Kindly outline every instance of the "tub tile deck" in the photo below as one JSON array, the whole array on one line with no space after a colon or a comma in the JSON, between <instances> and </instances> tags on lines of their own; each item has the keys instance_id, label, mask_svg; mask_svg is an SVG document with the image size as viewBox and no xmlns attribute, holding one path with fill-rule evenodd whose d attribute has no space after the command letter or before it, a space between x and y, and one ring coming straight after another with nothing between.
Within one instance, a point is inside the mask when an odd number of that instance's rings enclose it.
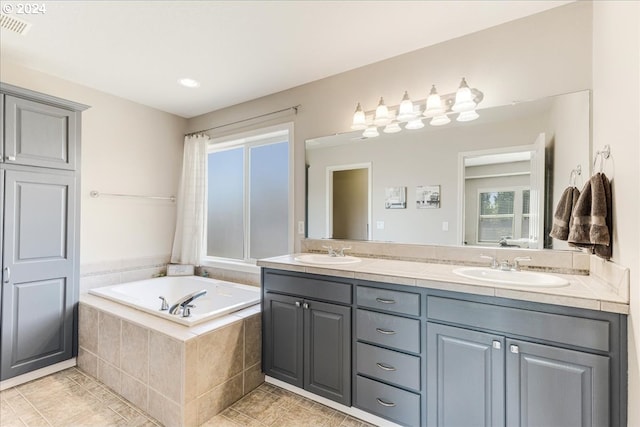
<instances>
[{"instance_id":1,"label":"tub tile deck","mask_svg":"<svg viewBox=\"0 0 640 427\"><path fill-rule=\"evenodd\" d=\"M16 387L0 391L0 419L3 427L58 427L96 427L119 426L156 427L162 424L131 403L112 392L104 385L74 367ZM306 426L331 427L367 427L372 425L270 384L264 383L259 387L207 422L202 426L211 427L261 427L270 426L285 427L289 426L302 427Z\"/></svg>"}]
</instances>

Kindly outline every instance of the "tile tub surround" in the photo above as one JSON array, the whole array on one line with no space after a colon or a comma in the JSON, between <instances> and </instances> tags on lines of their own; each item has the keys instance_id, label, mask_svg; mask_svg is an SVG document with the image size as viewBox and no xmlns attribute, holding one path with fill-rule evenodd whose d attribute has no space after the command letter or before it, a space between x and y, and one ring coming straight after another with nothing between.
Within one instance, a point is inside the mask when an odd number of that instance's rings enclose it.
<instances>
[{"instance_id":1,"label":"tile tub surround","mask_svg":"<svg viewBox=\"0 0 640 427\"><path fill-rule=\"evenodd\" d=\"M170 261L170 255L164 255L162 256L145 257L139 258L115 260L94 263L84 264L80 266L80 294L87 293L90 289L100 287L147 279L166 274L167 265Z\"/></svg>"},{"instance_id":2,"label":"tile tub surround","mask_svg":"<svg viewBox=\"0 0 640 427\"><path fill-rule=\"evenodd\" d=\"M265 381L261 369L261 317L259 305L188 328L89 294L81 295L79 309L79 342L78 367L84 372L96 378L116 393L120 395L167 426L193 426L203 424Z\"/></svg>"},{"instance_id":3,"label":"tile tub surround","mask_svg":"<svg viewBox=\"0 0 640 427\"><path fill-rule=\"evenodd\" d=\"M500 285L462 277L453 273L454 269L463 266L463 264L446 264L386 259L362 258L361 262L353 264L323 266L306 264L296 261L295 254L259 260L257 265L276 269L397 284L445 290L566 306L626 314L629 314L629 299L628 295L629 281L628 269L621 268L615 271L621 279L618 287L613 287L595 275L558 274L570 282L569 286L554 288L532 287L508 285Z\"/></svg>"}]
</instances>

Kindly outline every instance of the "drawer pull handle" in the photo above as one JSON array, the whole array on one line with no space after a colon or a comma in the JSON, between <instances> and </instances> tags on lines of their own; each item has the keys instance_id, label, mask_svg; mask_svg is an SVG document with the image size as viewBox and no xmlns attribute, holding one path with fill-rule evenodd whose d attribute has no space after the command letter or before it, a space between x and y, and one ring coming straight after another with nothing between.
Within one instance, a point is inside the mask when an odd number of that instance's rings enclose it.
<instances>
[{"instance_id":1,"label":"drawer pull handle","mask_svg":"<svg viewBox=\"0 0 640 427\"><path fill-rule=\"evenodd\" d=\"M383 304L395 304L396 302L396 301L392 299L378 298L380 297L376 298L376 301Z\"/></svg>"},{"instance_id":2,"label":"drawer pull handle","mask_svg":"<svg viewBox=\"0 0 640 427\"><path fill-rule=\"evenodd\" d=\"M396 368L392 366L382 363L377 362L376 365L381 369L387 371L396 371Z\"/></svg>"},{"instance_id":3,"label":"drawer pull handle","mask_svg":"<svg viewBox=\"0 0 640 427\"><path fill-rule=\"evenodd\" d=\"M396 332L392 330L388 330L380 328L376 328L376 331L381 334L388 335L392 335L396 334Z\"/></svg>"},{"instance_id":4,"label":"drawer pull handle","mask_svg":"<svg viewBox=\"0 0 640 427\"><path fill-rule=\"evenodd\" d=\"M395 407L396 405L396 404L392 402L388 402L380 398L376 398L376 399L378 403L379 404L385 407Z\"/></svg>"}]
</instances>

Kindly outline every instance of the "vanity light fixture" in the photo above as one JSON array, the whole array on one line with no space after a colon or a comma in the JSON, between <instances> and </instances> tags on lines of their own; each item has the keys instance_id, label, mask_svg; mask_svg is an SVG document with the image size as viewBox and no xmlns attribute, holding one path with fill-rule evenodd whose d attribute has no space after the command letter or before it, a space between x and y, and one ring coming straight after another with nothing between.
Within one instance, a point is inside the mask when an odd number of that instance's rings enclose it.
<instances>
[{"instance_id":1,"label":"vanity light fixture","mask_svg":"<svg viewBox=\"0 0 640 427\"><path fill-rule=\"evenodd\" d=\"M478 104L482 101L484 96L482 92L475 88L470 88L463 76L457 92L442 95L438 94L435 85L432 85L430 92L426 100L412 102L406 90L399 105L389 108L381 97L375 111L371 111L369 118L359 102L354 113L351 128L355 130L364 130L363 136L369 138L380 135L377 128L383 127L383 133L393 133L400 132L403 124L405 129L412 130L419 129L424 127L423 119L430 118L429 124L433 126L442 126L451 122L450 114L458 113L456 120L460 122L472 121L480 117L475 110ZM424 105L424 111L421 110L421 105Z\"/></svg>"}]
</instances>

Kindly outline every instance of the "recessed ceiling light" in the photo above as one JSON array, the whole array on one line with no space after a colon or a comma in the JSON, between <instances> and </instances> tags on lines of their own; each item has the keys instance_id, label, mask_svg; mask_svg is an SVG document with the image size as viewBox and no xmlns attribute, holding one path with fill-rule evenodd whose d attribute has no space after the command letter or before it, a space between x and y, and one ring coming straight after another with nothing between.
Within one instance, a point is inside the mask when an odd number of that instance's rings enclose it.
<instances>
[{"instance_id":1,"label":"recessed ceiling light","mask_svg":"<svg viewBox=\"0 0 640 427\"><path fill-rule=\"evenodd\" d=\"M178 83L183 86L189 88L196 88L200 86L199 82L193 79L189 78L182 78L178 80Z\"/></svg>"}]
</instances>

